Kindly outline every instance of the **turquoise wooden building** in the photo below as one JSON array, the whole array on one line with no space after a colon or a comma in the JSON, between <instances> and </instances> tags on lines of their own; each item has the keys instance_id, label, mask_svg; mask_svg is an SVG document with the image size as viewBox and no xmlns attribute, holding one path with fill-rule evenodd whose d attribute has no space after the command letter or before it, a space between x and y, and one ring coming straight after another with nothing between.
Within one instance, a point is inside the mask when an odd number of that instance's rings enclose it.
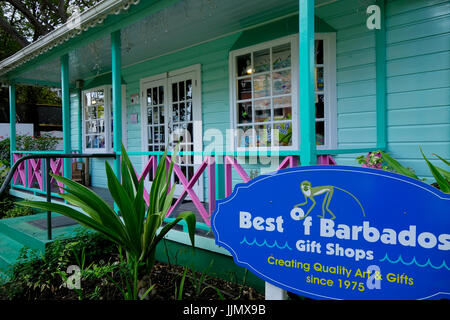
<instances>
[{"instance_id":1,"label":"turquoise wooden building","mask_svg":"<svg viewBox=\"0 0 450 320\"><path fill-rule=\"evenodd\" d=\"M121 142L125 145L136 169L147 182L147 191L162 150L180 140L183 152L172 179L178 200L174 207L186 205L187 199L198 213L199 228L207 231L214 202L230 193L234 184L248 180L254 176L289 166L328 163L356 165L355 156L376 150L384 150L423 177L432 179L419 151L419 145L428 156L435 152L447 160L450 156L450 2L443 0L203 0L105 0L0 63L0 79L10 85L12 159L17 160L25 153L15 151L15 85L21 83L62 88L64 149L54 153L120 153ZM45 192L42 182L43 162L37 160L23 165L17 174L10 192L19 197L41 197ZM90 166L91 185L98 188L106 188L103 159L93 159ZM54 159L51 166L53 172L70 176L71 160ZM199 236L198 248L225 254L224 250L215 246L213 238ZM168 237L175 242L189 243L185 233L174 231ZM108 160L115 163L116 173L120 170L118 158Z\"/></svg>"}]
</instances>

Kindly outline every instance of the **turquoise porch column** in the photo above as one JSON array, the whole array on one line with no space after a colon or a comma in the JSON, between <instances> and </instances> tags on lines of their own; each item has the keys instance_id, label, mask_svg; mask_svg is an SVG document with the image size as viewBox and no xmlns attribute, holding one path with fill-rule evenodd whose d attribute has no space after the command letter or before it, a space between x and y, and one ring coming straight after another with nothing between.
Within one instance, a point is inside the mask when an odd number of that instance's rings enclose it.
<instances>
[{"instance_id":1,"label":"turquoise porch column","mask_svg":"<svg viewBox=\"0 0 450 320\"><path fill-rule=\"evenodd\" d=\"M83 115L82 100L82 91L81 89L77 89L77 93L78 105L77 107L78 111L78 138L77 136L78 146L79 152L82 153L82 145L83 141L82 134L82 119Z\"/></svg>"},{"instance_id":2,"label":"turquoise porch column","mask_svg":"<svg viewBox=\"0 0 450 320\"><path fill-rule=\"evenodd\" d=\"M314 97L315 93L314 78L314 0L299 0L299 83L300 105L300 159L301 165L312 165L316 164L316 158L315 117L315 103Z\"/></svg>"},{"instance_id":3,"label":"turquoise porch column","mask_svg":"<svg viewBox=\"0 0 450 320\"><path fill-rule=\"evenodd\" d=\"M12 168L13 162L13 152L16 151L16 96L15 83L11 80L9 87L9 101L10 123L10 165Z\"/></svg>"},{"instance_id":4,"label":"turquoise porch column","mask_svg":"<svg viewBox=\"0 0 450 320\"><path fill-rule=\"evenodd\" d=\"M111 41L112 63L112 90L113 112L113 150L116 154L120 153L121 149L122 139L122 132L121 105L122 100L121 91L121 31L119 30L111 33ZM120 175L120 157L116 157L115 162L114 169L117 177L121 176Z\"/></svg>"},{"instance_id":5,"label":"turquoise porch column","mask_svg":"<svg viewBox=\"0 0 450 320\"><path fill-rule=\"evenodd\" d=\"M62 114L63 136L63 153L68 154L72 151L71 148L71 135L70 112L69 72L69 56L66 54L60 57L61 73L61 78L62 100ZM64 177L71 178L71 160L67 157L64 161Z\"/></svg>"},{"instance_id":6,"label":"turquoise porch column","mask_svg":"<svg viewBox=\"0 0 450 320\"><path fill-rule=\"evenodd\" d=\"M380 29L375 29L376 61L376 121L377 143L377 148L386 151L387 147L387 105L386 86L387 88L386 79L386 40L385 17L385 0L377 1L377 4L380 8Z\"/></svg>"}]
</instances>

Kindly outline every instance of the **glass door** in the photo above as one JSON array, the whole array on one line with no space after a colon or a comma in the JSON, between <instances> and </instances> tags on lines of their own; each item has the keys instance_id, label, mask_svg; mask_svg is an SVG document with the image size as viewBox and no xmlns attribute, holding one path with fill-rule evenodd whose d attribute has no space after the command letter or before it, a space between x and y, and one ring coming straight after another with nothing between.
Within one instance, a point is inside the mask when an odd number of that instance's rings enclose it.
<instances>
[{"instance_id":1,"label":"glass door","mask_svg":"<svg viewBox=\"0 0 450 320\"><path fill-rule=\"evenodd\" d=\"M143 90L143 100L142 121L144 129L143 136L143 140L144 150L147 151L154 152L165 151L167 143L166 122L166 99L165 95L166 87L166 80L160 80L159 81L155 81L145 84ZM154 173L150 171L145 184L148 191L150 188ZM148 163L150 156L144 156L143 163L144 167Z\"/></svg>"},{"instance_id":2,"label":"glass door","mask_svg":"<svg viewBox=\"0 0 450 320\"><path fill-rule=\"evenodd\" d=\"M168 77L168 111L169 147L172 151L178 143L180 152L188 152L201 151L202 144L199 140L197 131L201 131L201 125L197 126L202 121L198 119L199 114L201 119L200 107L198 102L199 96L196 84L195 73L189 72L181 75ZM177 157L176 161L187 181L191 180L201 160L201 156L190 155L181 155ZM176 185L175 195L180 195L184 188L176 175L174 175L173 181ZM198 181L193 188L197 195L201 198L202 184L202 178Z\"/></svg>"},{"instance_id":3,"label":"glass door","mask_svg":"<svg viewBox=\"0 0 450 320\"><path fill-rule=\"evenodd\" d=\"M197 72L193 72L187 72L161 77L157 80L151 80L147 82L142 82L142 99L141 103L143 147L145 151L156 152L165 151L166 146L171 152L179 142L180 152L199 152L202 148L202 136L200 90L196 76ZM202 159L200 155L180 155L174 160L180 168L187 181L191 180ZM173 174L172 181L175 186L175 197L180 196L184 189L179 177ZM192 187L199 198L203 201L203 177ZM150 170L145 186L149 190L153 177L153 172ZM143 166L147 165L150 157L146 155L143 159Z\"/></svg>"}]
</instances>

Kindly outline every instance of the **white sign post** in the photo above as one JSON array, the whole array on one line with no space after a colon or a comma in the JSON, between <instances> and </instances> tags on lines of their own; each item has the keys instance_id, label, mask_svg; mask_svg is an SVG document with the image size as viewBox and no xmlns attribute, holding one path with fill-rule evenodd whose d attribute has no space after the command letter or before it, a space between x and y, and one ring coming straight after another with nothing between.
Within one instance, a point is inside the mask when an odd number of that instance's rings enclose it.
<instances>
[{"instance_id":1,"label":"white sign post","mask_svg":"<svg viewBox=\"0 0 450 320\"><path fill-rule=\"evenodd\" d=\"M286 291L267 282L265 282L265 299L268 300L287 300L287 291Z\"/></svg>"}]
</instances>

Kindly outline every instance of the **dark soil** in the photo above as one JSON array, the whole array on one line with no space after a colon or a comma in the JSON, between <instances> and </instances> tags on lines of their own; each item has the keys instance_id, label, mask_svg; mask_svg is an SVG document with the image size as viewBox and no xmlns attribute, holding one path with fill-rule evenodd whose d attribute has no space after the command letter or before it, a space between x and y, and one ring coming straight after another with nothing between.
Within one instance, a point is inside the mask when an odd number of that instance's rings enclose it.
<instances>
[{"instance_id":1,"label":"dark soil","mask_svg":"<svg viewBox=\"0 0 450 320\"><path fill-rule=\"evenodd\" d=\"M253 288L214 277L206 276L204 280L200 283L201 274L197 272L194 273L188 269L184 283L182 298L184 300L227 300L231 299L248 300L264 300L264 295L260 294ZM151 299L163 300L174 299L175 290L175 286L179 287L185 270L184 267L158 263L154 268L152 272L151 279L152 283L156 284L154 290L151 295Z\"/></svg>"},{"instance_id":2,"label":"dark soil","mask_svg":"<svg viewBox=\"0 0 450 320\"><path fill-rule=\"evenodd\" d=\"M82 227L75 238L55 241L46 247L45 256L28 249L22 251L17 262L9 274L10 278L7 283L0 278L0 300L123 300L127 285L130 274L123 257L117 247L110 241L95 233L89 233ZM146 297L147 300L159 301L166 300L264 300L264 296L251 287L245 286L245 278L238 279L233 282L214 277L214 268L211 264L204 273L196 272L189 268L172 264L168 264L157 261L151 270L150 275L142 264L140 268L138 289L142 296L153 284L153 288ZM70 275L73 280L74 272L67 267L74 266L82 266L80 281L80 290L66 288L66 280ZM184 285L181 284L184 275Z\"/></svg>"},{"instance_id":3,"label":"dark soil","mask_svg":"<svg viewBox=\"0 0 450 320\"><path fill-rule=\"evenodd\" d=\"M0 300L14 299L31 300L124 300L123 294L117 286L123 279L118 271L109 276L97 277L83 276L81 282L81 290L68 289L62 285L62 278L57 274L51 282L42 283L39 285L14 281L0 287ZM184 284L181 295L181 300L264 300L264 296L253 288L237 283L227 281L207 275L200 281L202 274L188 269L186 273ZM179 292L181 283L185 269L184 267L157 262L152 271L150 277L144 275L139 283L142 294L151 285L155 285L153 289L145 299L155 301L180 299Z\"/></svg>"}]
</instances>

